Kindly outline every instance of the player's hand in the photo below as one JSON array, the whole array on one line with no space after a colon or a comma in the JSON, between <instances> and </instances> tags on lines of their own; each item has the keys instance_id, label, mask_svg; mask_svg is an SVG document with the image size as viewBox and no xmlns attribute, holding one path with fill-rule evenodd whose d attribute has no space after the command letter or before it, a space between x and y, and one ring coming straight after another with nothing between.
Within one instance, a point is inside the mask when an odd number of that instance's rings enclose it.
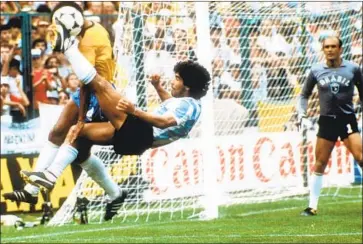
<instances>
[{"instance_id":1,"label":"player's hand","mask_svg":"<svg viewBox=\"0 0 363 244\"><path fill-rule=\"evenodd\" d=\"M124 112L128 114L134 114L136 109L135 105L130 101L125 98L122 97L119 101L116 107L117 110Z\"/></svg>"},{"instance_id":2,"label":"player's hand","mask_svg":"<svg viewBox=\"0 0 363 244\"><path fill-rule=\"evenodd\" d=\"M79 120L76 125L72 126L68 133L65 141L70 144L72 144L77 138L79 134L83 128L85 123L84 122L84 121Z\"/></svg>"},{"instance_id":3,"label":"player's hand","mask_svg":"<svg viewBox=\"0 0 363 244\"><path fill-rule=\"evenodd\" d=\"M150 81L153 86L156 87L160 86L160 77L161 79L160 75L156 74L154 74L150 76Z\"/></svg>"}]
</instances>

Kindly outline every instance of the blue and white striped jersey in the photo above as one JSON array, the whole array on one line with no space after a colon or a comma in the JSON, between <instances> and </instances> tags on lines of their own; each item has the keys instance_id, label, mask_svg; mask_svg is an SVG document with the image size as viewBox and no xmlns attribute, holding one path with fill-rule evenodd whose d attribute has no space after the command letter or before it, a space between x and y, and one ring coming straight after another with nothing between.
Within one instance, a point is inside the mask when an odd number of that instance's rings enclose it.
<instances>
[{"instance_id":1,"label":"blue and white striped jersey","mask_svg":"<svg viewBox=\"0 0 363 244\"><path fill-rule=\"evenodd\" d=\"M153 112L159 115L172 114L177 122L177 125L163 129L154 127L153 130L154 136L154 140L153 147L165 145L170 143L181 138L186 137L198 119L200 115L201 111L201 105L200 101L190 97L185 97L181 98L172 98L168 99L161 103L159 107Z\"/></svg>"}]
</instances>

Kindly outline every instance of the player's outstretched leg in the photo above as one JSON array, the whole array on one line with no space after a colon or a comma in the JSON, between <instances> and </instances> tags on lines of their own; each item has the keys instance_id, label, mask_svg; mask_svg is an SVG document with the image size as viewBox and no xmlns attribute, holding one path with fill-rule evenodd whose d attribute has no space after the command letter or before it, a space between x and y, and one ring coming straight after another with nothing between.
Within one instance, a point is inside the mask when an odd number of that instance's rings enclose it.
<instances>
[{"instance_id":1,"label":"player's outstretched leg","mask_svg":"<svg viewBox=\"0 0 363 244\"><path fill-rule=\"evenodd\" d=\"M122 206L124 201L127 196L127 191L121 190L118 186L112 179L103 163L99 158L92 154L89 158L79 165L87 172L89 177L91 177L98 185L104 189L109 198L109 203L107 203L104 218L104 220L111 220L113 216L117 214L117 212Z\"/></svg>"},{"instance_id":2,"label":"player's outstretched leg","mask_svg":"<svg viewBox=\"0 0 363 244\"><path fill-rule=\"evenodd\" d=\"M95 69L91 63L82 55L78 48L78 40L72 36L63 35L59 33L61 33L63 28L60 24L58 27L59 45L70 63L75 73L79 79L83 84L88 85L95 94L102 110L105 115L109 120L115 129L118 130L122 125L128 116L124 113L123 113L116 109L116 105L121 98L121 94L114 89L110 83L100 76L97 73Z\"/></svg>"},{"instance_id":3,"label":"player's outstretched leg","mask_svg":"<svg viewBox=\"0 0 363 244\"><path fill-rule=\"evenodd\" d=\"M42 187L48 190L52 190L54 188L55 182L56 181L52 181L49 176L46 176L46 174L42 172L38 172L36 171L34 172L23 170L21 172L22 175L25 179L25 181L29 182L38 186L38 187ZM49 172L46 173L49 174Z\"/></svg>"},{"instance_id":4,"label":"player's outstretched leg","mask_svg":"<svg viewBox=\"0 0 363 244\"><path fill-rule=\"evenodd\" d=\"M78 107L76 103L71 99L64 108L57 122L54 126L49 133L48 140L44 145L39 154L39 156L35 166L34 171L42 171L49 167L53 162L67 133L72 125L76 123L78 114ZM19 202L24 202L32 204L36 204L38 202L39 186L29 183L28 182L23 189L10 192L3 194L4 199Z\"/></svg>"}]
</instances>

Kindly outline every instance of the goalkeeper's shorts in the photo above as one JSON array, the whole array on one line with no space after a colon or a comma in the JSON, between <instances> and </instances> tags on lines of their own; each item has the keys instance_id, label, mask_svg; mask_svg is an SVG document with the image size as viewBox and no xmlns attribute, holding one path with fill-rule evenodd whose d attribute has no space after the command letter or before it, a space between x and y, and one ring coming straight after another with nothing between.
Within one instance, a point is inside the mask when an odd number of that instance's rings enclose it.
<instances>
[{"instance_id":1,"label":"goalkeeper's shorts","mask_svg":"<svg viewBox=\"0 0 363 244\"><path fill-rule=\"evenodd\" d=\"M319 118L318 122L319 128L317 135L318 137L323 138L330 141L337 141L337 140L339 136L341 141L345 139L351 134L358 132L359 132L358 127L357 120L355 116L355 114L345 114L347 115L329 116L325 116L321 115Z\"/></svg>"},{"instance_id":2,"label":"goalkeeper's shorts","mask_svg":"<svg viewBox=\"0 0 363 244\"><path fill-rule=\"evenodd\" d=\"M115 153L123 155L140 155L152 146L154 140L153 133L153 127L148 123L132 115L128 115L124 123L119 130L115 131L113 139L113 145Z\"/></svg>"}]
</instances>

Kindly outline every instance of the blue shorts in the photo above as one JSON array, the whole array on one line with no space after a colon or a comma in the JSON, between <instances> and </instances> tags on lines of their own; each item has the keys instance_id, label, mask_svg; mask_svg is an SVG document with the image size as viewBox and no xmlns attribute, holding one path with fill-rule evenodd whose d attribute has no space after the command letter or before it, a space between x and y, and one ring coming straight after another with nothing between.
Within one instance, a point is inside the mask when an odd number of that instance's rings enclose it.
<instances>
[{"instance_id":1,"label":"blue shorts","mask_svg":"<svg viewBox=\"0 0 363 244\"><path fill-rule=\"evenodd\" d=\"M95 94L92 92L90 92L90 95L88 109L87 114L86 112L85 122L107 122L108 120L104 114L103 113L101 109ZM80 107L80 88L78 88L77 91L72 94L71 95L71 99L75 102L78 107Z\"/></svg>"}]
</instances>

